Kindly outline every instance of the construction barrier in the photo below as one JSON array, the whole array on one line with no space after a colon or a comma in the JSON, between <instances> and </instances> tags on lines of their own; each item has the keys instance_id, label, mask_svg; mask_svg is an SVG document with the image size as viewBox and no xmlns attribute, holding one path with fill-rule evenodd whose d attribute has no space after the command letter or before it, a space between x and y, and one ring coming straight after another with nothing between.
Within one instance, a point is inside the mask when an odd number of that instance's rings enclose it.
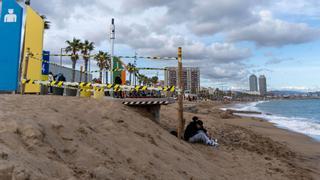
<instances>
[{"instance_id":1,"label":"construction barrier","mask_svg":"<svg viewBox=\"0 0 320 180\"><path fill-rule=\"evenodd\" d=\"M167 70L167 68L128 68L124 69L120 68L114 68L113 70L112 68L112 72L123 71L128 70L126 71L131 71L146 70ZM95 71L90 71L90 73L102 72L104 71L97 70Z\"/></svg>"},{"instance_id":2,"label":"construction barrier","mask_svg":"<svg viewBox=\"0 0 320 180\"><path fill-rule=\"evenodd\" d=\"M80 89L80 97L91 97L92 93L91 88L85 87L84 87Z\"/></svg>"},{"instance_id":3,"label":"construction barrier","mask_svg":"<svg viewBox=\"0 0 320 180\"><path fill-rule=\"evenodd\" d=\"M160 57L156 56L158 57L146 56L117 56L118 58L131 59L136 59L136 58L140 59L144 59L159 60L176 60L179 58L175 57Z\"/></svg>"},{"instance_id":4,"label":"construction barrier","mask_svg":"<svg viewBox=\"0 0 320 180\"><path fill-rule=\"evenodd\" d=\"M142 59L159 60L178 60L178 57L167 57L151 56L113 56L117 58L130 59ZM71 57L76 55L66 54L50 54L50 56L54 56L58 57L62 56L63 57ZM98 54L88 55L84 55L80 54L77 56L89 57L87 58L94 57Z\"/></svg>"},{"instance_id":5,"label":"construction barrier","mask_svg":"<svg viewBox=\"0 0 320 180\"><path fill-rule=\"evenodd\" d=\"M115 91L113 92L125 91L130 92L135 91L139 92L140 91L157 91L170 92L174 92L178 91L175 86L156 87L144 86L132 86L113 84L98 84L79 82L81 83L75 82L69 82L55 81L49 82L51 81L32 80L28 79L29 80L23 79L21 84L36 85L44 85L50 87L56 87L72 89L80 89L80 92L84 92L105 91Z\"/></svg>"},{"instance_id":6,"label":"construction barrier","mask_svg":"<svg viewBox=\"0 0 320 180\"><path fill-rule=\"evenodd\" d=\"M111 70L107 70L109 71L116 72L127 71L125 70L130 71L148 70L167 70L167 68L151 68L147 67L146 69L146 67L136 68L138 67L134 68L129 68L125 67L127 68L115 68ZM56 63L41 59L37 58L32 55L33 60L39 61L45 63L57 66L62 66ZM95 71L85 72L85 71L82 73L93 73L104 72L100 70L96 70Z\"/></svg>"},{"instance_id":7,"label":"construction barrier","mask_svg":"<svg viewBox=\"0 0 320 180\"><path fill-rule=\"evenodd\" d=\"M94 88L94 98L97 99L102 99L105 95L105 93L104 88Z\"/></svg>"}]
</instances>

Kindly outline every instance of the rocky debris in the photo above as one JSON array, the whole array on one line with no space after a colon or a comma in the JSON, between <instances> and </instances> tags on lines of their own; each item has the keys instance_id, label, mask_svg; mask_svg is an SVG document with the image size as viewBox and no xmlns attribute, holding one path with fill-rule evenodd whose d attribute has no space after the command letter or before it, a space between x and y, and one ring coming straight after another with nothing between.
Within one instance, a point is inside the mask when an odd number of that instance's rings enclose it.
<instances>
[{"instance_id":1,"label":"rocky debris","mask_svg":"<svg viewBox=\"0 0 320 180\"><path fill-rule=\"evenodd\" d=\"M234 117L233 112L228 110L226 111L220 112L220 118L225 119L229 119Z\"/></svg>"},{"instance_id":2,"label":"rocky debris","mask_svg":"<svg viewBox=\"0 0 320 180\"><path fill-rule=\"evenodd\" d=\"M237 110L227 109L226 112L228 112L230 114L238 113L239 114L262 114L262 112L254 111L241 111Z\"/></svg>"}]
</instances>

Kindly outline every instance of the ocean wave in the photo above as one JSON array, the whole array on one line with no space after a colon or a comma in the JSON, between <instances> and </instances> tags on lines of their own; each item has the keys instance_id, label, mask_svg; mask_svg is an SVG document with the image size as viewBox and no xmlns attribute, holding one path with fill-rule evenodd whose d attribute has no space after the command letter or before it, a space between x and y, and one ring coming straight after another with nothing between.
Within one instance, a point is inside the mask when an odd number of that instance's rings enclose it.
<instances>
[{"instance_id":1,"label":"ocean wave","mask_svg":"<svg viewBox=\"0 0 320 180\"><path fill-rule=\"evenodd\" d=\"M256 106L263 103L267 103L269 101L256 101L258 102L245 103L233 105L232 107L228 108L222 108L222 110L233 109L231 110L244 111L255 111L263 113L261 114L236 114L240 116L251 117L253 117L263 119L274 124L278 127L296 132L307 135L315 139L320 141L320 125L319 120L312 119L308 118L298 117L287 117L279 115L271 114L269 114L273 112L265 112L260 109Z\"/></svg>"},{"instance_id":2,"label":"ocean wave","mask_svg":"<svg viewBox=\"0 0 320 180\"><path fill-rule=\"evenodd\" d=\"M274 124L278 127L289 130L299 133L307 135L318 140L320 140L320 124L309 119L305 118L291 117L286 117L273 115L263 114L236 114L238 115L248 117L254 117L266 120Z\"/></svg>"},{"instance_id":3,"label":"ocean wave","mask_svg":"<svg viewBox=\"0 0 320 180\"><path fill-rule=\"evenodd\" d=\"M287 128L296 132L302 133L313 137L314 136L320 136L320 124L318 123L313 122L308 119L304 118L291 118L275 116L271 116L268 120L273 123L283 128Z\"/></svg>"},{"instance_id":4,"label":"ocean wave","mask_svg":"<svg viewBox=\"0 0 320 180\"><path fill-rule=\"evenodd\" d=\"M236 104L229 108L222 108L222 110L233 109L231 110L244 111L260 111L260 110L257 106L257 105L268 102L269 101L258 101L254 102L246 103Z\"/></svg>"}]
</instances>

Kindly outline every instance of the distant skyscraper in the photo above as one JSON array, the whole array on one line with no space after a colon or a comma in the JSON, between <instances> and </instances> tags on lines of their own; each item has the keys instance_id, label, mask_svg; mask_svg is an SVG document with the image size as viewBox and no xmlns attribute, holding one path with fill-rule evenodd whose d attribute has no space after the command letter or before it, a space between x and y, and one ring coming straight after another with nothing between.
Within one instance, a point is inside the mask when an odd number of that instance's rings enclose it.
<instances>
[{"instance_id":1,"label":"distant skyscraper","mask_svg":"<svg viewBox=\"0 0 320 180\"><path fill-rule=\"evenodd\" d=\"M251 91L257 92L258 90L258 83L257 76L255 75L251 75L249 79L250 92Z\"/></svg>"},{"instance_id":2,"label":"distant skyscraper","mask_svg":"<svg viewBox=\"0 0 320 180\"><path fill-rule=\"evenodd\" d=\"M262 74L259 78L259 85L260 95L262 96L266 96L267 94L267 86L266 77L263 75Z\"/></svg>"}]
</instances>

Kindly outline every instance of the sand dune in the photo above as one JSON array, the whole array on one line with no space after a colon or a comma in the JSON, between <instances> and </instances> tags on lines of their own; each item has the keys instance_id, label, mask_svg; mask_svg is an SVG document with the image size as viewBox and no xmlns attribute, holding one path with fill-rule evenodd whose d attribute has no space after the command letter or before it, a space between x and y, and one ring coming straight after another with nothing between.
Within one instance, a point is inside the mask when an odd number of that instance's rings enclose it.
<instances>
[{"instance_id":1,"label":"sand dune","mask_svg":"<svg viewBox=\"0 0 320 180\"><path fill-rule=\"evenodd\" d=\"M44 96L28 96L0 95L0 180L23 179L39 180L46 179L63 179L67 180L86 179L102 180L109 179L163 179L167 180L204 179L320 179L319 169L320 146L304 136L274 128L271 124L252 119L241 118L233 116L226 119L219 118L221 113L217 108L217 104L208 103L192 104L185 114L187 120L196 114L203 119L210 132L219 139L222 146L216 149L202 145L192 145L176 138L168 133L168 129L174 128L176 124L176 107L173 105L162 108L160 125L153 122L137 110L124 106L118 102L99 101L90 99ZM281 139L281 133L286 136ZM304 148L314 150L304 151ZM297 145L304 146L296 149Z\"/></svg>"}]
</instances>

